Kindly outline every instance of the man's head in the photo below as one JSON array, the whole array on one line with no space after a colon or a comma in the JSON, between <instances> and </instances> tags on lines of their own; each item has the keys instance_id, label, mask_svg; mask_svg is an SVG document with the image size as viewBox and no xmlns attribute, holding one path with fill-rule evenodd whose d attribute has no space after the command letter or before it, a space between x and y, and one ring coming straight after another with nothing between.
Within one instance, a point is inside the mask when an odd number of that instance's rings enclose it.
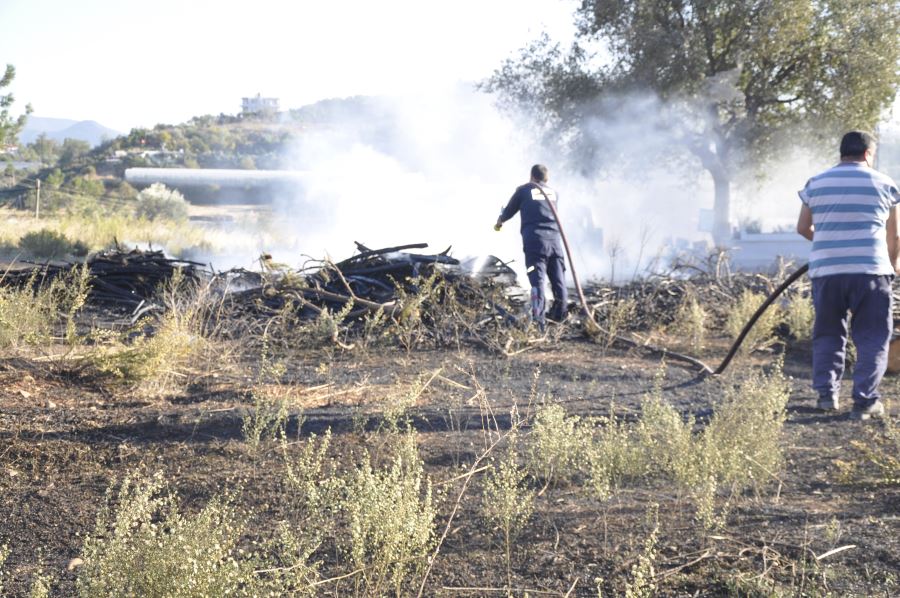
<instances>
[{"instance_id":1,"label":"man's head","mask_svg":"<svg viewBox=\"0 0 900 598\"><path fill-rule=\"evenodd\" d=\"M546 166L539 164L535 164L531 169L531 178L532 182L539 183L546 183L548 180L548 170Z\"/></svg>"},{"instance_id":2,"label":"man's head","mask_svg":"<svg viewBox=\"0 0 900 598\"><path fill-rule=\"evenodd\" d=\"M846 161L865 162L871 167L876 149L876 141L873 135L862 131L852 131L845 134L841 140L840 149L841 160Z\"/></svg>"}]
</instances>

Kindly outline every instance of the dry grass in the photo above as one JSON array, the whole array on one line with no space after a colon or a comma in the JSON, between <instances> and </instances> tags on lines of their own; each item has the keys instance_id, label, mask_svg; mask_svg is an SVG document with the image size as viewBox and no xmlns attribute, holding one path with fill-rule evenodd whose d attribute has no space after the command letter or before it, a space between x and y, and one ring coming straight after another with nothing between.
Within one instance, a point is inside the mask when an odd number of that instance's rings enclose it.
<instances>
[{"instance_id":1,"label":"dry grass","mask_svg":"<svg viewBox=\"0 0 900 598\"><path fill-rule=\"evenodd\" d=\"M775 340L774 333L776 327L782 319L781 309L776 305L772 305L764 312L756 323L750 330L741 347L742 353L747 353L770 346ZM725 331L728 336L736 339L745 325L767 297L763 295L745 289L737 299L727 315L725 323Z\"/></svg>"},{"instance_id":2,"label":"dry grass","mask_svg":"<svg viewBox=\"0 0 900 598\"><path fill-rule=\"evenodd\" d=\"M0 207L0 243L15 247L24 235L46 229L63 235L74 242L82 244L92 251L100 250L110 246L116 241L127 244L160 246L177 255L189 249L200 249L211 251L230 246L228 236L187 222L173 222L162 220L150 220L123 213L56 213L44 215L36 220L32 214Z\"/></svg>"},{"instance_id":3,"label":"dry grass","mask_svg":"<svg viewBox=\"0 0 900 598\"><path fill-rule=\"evenodd\" d=\"M75 342L75 317L84 305L88 291L88 268L80 267L72 270L67 276L55 279L48 283L41 281L36 272L23 288L0 286L0 349L16 355L26 349L32 350L38 348L45 350L61 339L71 343Z\"/></svg>"},{"instance_id":4,"label":"dry grass","mask_svg":"<svg viewBox=\"0 0 900 598\"><path fill-rule=\"evenodd\" d=\"M183 277L177 272L162 292L162 302L165 307L161 314L146 317L129 330L120 332L105 329L92 331L92 346L81 358L82 364L103 377L133 386L141 385L147 390L168 388L185 382L185 371L198 362L210 349L210 333L207 323L209 314L208 289L183 284Z\"/></svg>"}]
</instances>

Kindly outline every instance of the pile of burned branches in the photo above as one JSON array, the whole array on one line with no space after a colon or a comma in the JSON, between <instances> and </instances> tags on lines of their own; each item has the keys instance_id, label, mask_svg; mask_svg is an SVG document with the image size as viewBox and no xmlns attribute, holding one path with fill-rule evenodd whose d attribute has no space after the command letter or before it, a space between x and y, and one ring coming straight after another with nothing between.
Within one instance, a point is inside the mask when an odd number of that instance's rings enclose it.
<instances>
[{"instance_id":1,"label":"pile of burned branches","mask_svg":"<svg viewBox=\"0 0 900 598\"><path fill-rule=\"evenodd\" d=\"M621 301L632 301L632 312L627 326L632 330L645 331L670 324L680 306L689 294L709 311L714 321L721 322L725 320L729 310L745 290L768 296L787 276L784 272L771 275L760 273L731 273L726 276L717 276L701 271L691 272L689 276L676 270L666 274L658 274L621 285L614 285L600 281L592 281L586 285L584 290L587 301L598 321L603 322ZM794 284L791 290L792 294L809 295L809 282L804 278Z\"/></svg>"},{"instance_id":2,"label":"pile of burned branches","mask_svg":"<svg viewBox=\"0 0 900 598\"><path fill-rule=\"evenodd\" d=\"M264 338L295 344L318 344L327 339L346 348L375 337L389 336L408 349L414 347L474 344L505 352L514 348L515 336L522 331L517 324L524 305L514 288L515 274L506 264L492 256L465 265L449 255L449 250L436 254L413 253L409 250L427 248L426 244L405 245L374 250L357 243L359 253L341 262L322 261L298 270L276 267L265 261L266 270L261 276L237 270L218 275L224 303L222 317L228 320L231 335L237 338Z\"/></svg>"},{"instance_id":3,"label":"pile of burned branches","mask_svg":"<svg viewBox=\"0 0 900 598\"><path fill-rule=\"evenodd\" d=\"M200 269L201 264L194 262L169 258L161 251L125 250L117 248L93 255L84 265L88 270L88 280L89 290L87 300L92 306L119 313L134 313L154 298L160 288L170 281L178 270L185 282L198 282L203 275ZM21 288L31 285L36 288L49 284L54 280L68 277L79 264L44 264L18 269L9 269L0 280L0 284Z\"/></svg>"}]
</instances>

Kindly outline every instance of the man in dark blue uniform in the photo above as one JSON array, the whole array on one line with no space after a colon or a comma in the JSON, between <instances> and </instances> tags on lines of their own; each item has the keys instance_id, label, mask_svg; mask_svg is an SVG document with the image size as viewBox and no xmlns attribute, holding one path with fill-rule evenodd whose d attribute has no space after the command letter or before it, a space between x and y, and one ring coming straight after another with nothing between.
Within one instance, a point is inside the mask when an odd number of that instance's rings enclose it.
<instances>
[{"instance_id":1,"label":"man in dark blue uniform","mask_svg":"<svg viewBox=\"0 0 900 598\"><path fill-rule=\"evenodd\" d=\"M547 167L539 164L532 167L530 182L517 188L496 222L495 230L499 231L503 223L511 219L516 213L520 213L522 235L527 273L531 287L532 319L543 328L546 308L544 285L546 276L550 281L554 301L548 315L551 320L561 321L565 318L567 310L567 291L565 283L565 263L559 227L548 202L558 205L557 193L547 186L548 172Z\"/></svg>"}]
</instances>

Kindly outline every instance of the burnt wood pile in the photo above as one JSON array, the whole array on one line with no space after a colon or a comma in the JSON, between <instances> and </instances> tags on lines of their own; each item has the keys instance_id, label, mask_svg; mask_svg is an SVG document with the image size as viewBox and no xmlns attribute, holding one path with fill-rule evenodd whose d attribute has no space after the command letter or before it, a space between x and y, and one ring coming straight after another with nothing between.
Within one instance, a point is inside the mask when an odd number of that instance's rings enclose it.
<instances>
[{"instance_id":1,"label":"burnt wood pile","mask_svg":"<svg viewBox=\"0 0 900 598\"><path fill-rule=\"evenodd\" d=\"M90 305L114 311L131 313L152 300L162 286L172 279L176 271L180 270L184 281L189 283L201 280L200 263L169 258L161 251L124 250L118 248L93 255L86 263L89 275L88 283L89 289L87 301ZM44 264L22 269L7 271L0 281L3 285L21 288L30 285L37 287L47 285L55 280L70 276L79 264Z\"/></svg>"},{"instance_id":2,"label":"burnt wood pile","mask_svg":"<svg viewBox=\"0 0 900 598\"><path fill-rule=\"evenodd\" d=\"M340 333L351 339L365 323L377 318L407 326L419 326L421 335L440 344L473 339L477 344L490 344L488 337L516 322L524 307L519 295L514 292L515 275L511 268L493 255L465 265L449 255L449 249L437 254L425 254L412 251L427 248L425 243L375 249L357 243L358 254L339 262L323 261L299 270L274 267L257 278L245 271L230 271L217 275L229 319L239 324L235 334L258 333L262 327L271 332L273 319L293 326L325 317L341 328Z\"/></svg>"},{"instance_id":3,"label":"burnt wood pile","mask_svg":"<svg viewBox=\"0 0 900 598\"><path fill-rule=\"evenodd\" d=\"M620 285L614 285L602 282L590 282L584 287L585 296L597 319L602 323L617 304L625 300L633 302L633 309L627 327L634 330L649 330L672 323L679 308L689 295L693 295L715 320L724 321L735 302L745 290L768 296L783 279L780 275L771 276L757 273L735 273L722 277L695 272L689 277L680 276L676 273L657 275ZM793 285L786 297L809 294L809 285L805 278Z\"/></svg>"}]
</instances>

